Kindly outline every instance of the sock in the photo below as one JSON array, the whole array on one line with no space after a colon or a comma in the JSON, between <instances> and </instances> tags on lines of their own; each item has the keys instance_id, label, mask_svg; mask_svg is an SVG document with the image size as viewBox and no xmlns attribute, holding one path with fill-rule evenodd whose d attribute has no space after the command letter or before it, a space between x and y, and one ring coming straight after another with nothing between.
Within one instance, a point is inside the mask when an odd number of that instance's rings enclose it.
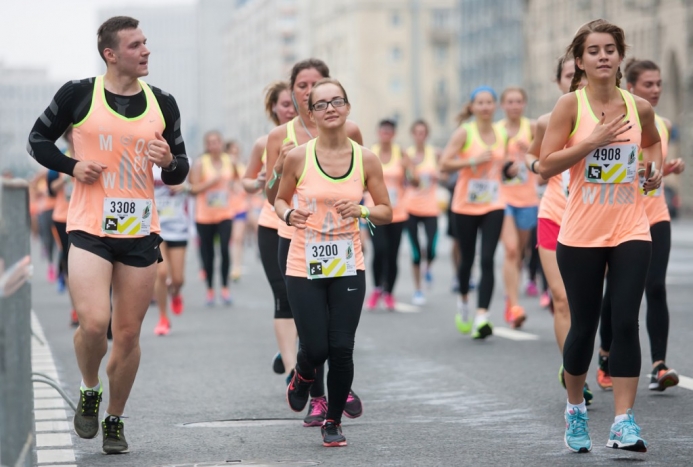
<instances>
[{"instance_id":1,"label":"sock","mask_svg":"<svg viewBox=\"0 0 693 467\"><path fill-rule=\"evenodd\" d=\"M457 302L457 307L463 321L468 321L469 317L469 308L468 303L463 301L461 297L458 297Z\"/></svg>"},{"instance_id":2,"label":"sock","mask_svg":"<svg viewBox=\"0 0 693 467\"><path fill-rule=\"evenodd\" d=\"M616 424L627 420L628 418L628 414L621 414L623 415L619 415L615 416L614 420L614 424Z\"/></svg>"},{"instance_id":3,"label":"sock","mask_svg":"<svg viewBox=\"0 0 693 467\"><path fill-rule=\"evenodd\" d=\"M583 400L580 404L576 405L572 404L569 402L567 402L566 410L568 411L577 409L578 410L582 413L586 413L587 412L586 403L584 399Z\"/></svg>"},{"instance_id":4,"label":"sock","mask_svg":"<svg viewBox=\"0 0 693 467\"><path fill-rule=\"evenodd\" d=\"M475 316L475 323L480 323L489 321L488 320L489 314L488 312L484 312L482 313L477 313Z\"/></svg>"},{"instance_id":5,"label":"sock","mask_svg":"<svg viewBox=\"0 0 693 467\"><path fill-rule=\"evenodd\" d=\"M101 389L101 382L99 378L99 382L95 387L91 388L87 387L84 381L82 380L81 382L80 389L83 391L91 390L96 392L98 393Z\"/></svg>"}]
</instances>

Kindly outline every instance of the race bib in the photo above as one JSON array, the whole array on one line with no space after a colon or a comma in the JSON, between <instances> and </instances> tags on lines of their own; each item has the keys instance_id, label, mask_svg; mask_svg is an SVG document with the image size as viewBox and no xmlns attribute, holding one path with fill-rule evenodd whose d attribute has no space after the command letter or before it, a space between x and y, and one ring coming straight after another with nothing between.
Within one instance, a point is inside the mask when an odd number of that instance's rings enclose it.
<instances>
[{"instance_id":1,"label":"race bib","mask_svg":"<svg viewBox=\"0 0 693 467\"><path fill-rule=\"evenodd\" d=\"M206 192L205 197L207 206L214 208L224 208L228 207L228 202L229 194L228 190L216 190Z\"/></svg>"},{"instance_id":2,"label":"race bib","mask_svg":"<svg viewBox=\"0 0 693 467\"><path fill-rule=\"evenodd\" d=\"M526 183L528 180L528 169L524 163L519 165L518 174L514 177L503 182L506 185L518 185Z\"/></svg>"},{"instance_id":3,"label":"race bib","mask_svg":"<svg viewBox=\"0 0 693 467\"><path fill-rule=\"evenodd\" d=\"M644 195L644 196L653 197L657 197L661 196L663 183L659 185L661 186L659 187L653 191L649 191L645 194L643 187L646 180L644 176L644 174L640 175L639 176L639 184L640 182L639 189L640 193Z\"/></svg>"},{"instance_id":4,"label":"race bib","mask_svg":"<svg viewBox=\"0 0 693 467\"><path fill-rule=\"evenodd\" d=\"M180 196L174 196L172 197L160 197L156 199L156 207L160 220L171 219L178 219L183 211L185 200L185 198Z\"/></svg>"},{"instance_id":5,"label":"race bib","mask_svg":"<svg viewBox=\"0 0 693 467\"><path fill-rule=\"evenodd\" d=\"M388 194L390 199L391 207L394 208L398 205L398 192L397 188L387 188Z\"/></svg>"},{"instance_id":6,"label":"race bib","mask_svg":"<svg viewBox=\"0 0 693 467\"><path fill-rule=\"evenodd\" d=\"M471 179L468 184L467 195L467 200L469 203L482 204L494 203L498 201L499 195L499 182L494 180L476 179Z\"/></svg>"},{"instance_id":7,"label":"race bib","mask_svg":"<svg viewBox=\"0 0 693 467\"><path fill-rule=\"evenodd\" d=\"M103 207L102 232L107 234L128 236L141 235L149 235L152 216L153 203L151 199L106 198L105 198Z\"/></svg>"},{"instance_id":8,"label":"race bib","mask_svg":"<svg viewBox=\"0 0 693 467\"><path fill-rule=\"evenodd\" d=\"M607 184L617 184L630 183L634 181L637 171L637 160L638 146L634 144L614 144L602 148L598 148L588 155L586 159L585 180L590 183Z\"/></svg>"},{"instance_id":9,"label":"race bib","mask_svg":"<svg viewBox=\"0 0 693 467\"><path fill-rule=\"evenodd\" d=\"M318 279L339 277L356 275L356 263L353 242L349 240L340 240L336 241L306 243L305 255L307 270L307 275L309 279Z\"/></svg>"}]
</instances>

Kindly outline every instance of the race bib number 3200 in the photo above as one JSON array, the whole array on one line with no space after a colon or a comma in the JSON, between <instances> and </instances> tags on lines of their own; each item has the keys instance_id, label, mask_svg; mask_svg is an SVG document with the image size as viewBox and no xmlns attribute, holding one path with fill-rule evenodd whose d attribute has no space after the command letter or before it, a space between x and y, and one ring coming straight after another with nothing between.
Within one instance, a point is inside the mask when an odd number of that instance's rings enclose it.
<instances>
[{"instance_id":1,"label":"race bib number 3200","mask_svg":"<svg viewBox=\"0 0 693 467\"><path fill-rule=\"evenodd\" d=\"M106 198L105 197L103 208L102 229L103 233L122 236L149 235L152 216L153 203L151 199Z\"/></svg>"},{"instance_id":2,"label":"race bib number 3200","mask_svg":"<svg viewBox=\"0 0 693 467\"><path fill-rule=\"evenodd\" d=\"M307 272L308 279L317 279L350 276L356 275L356 263L353 242L348 240L306 243L305 254Z\"/></svg>"},{"instance_id":3,"label":"race bib number 3200","mask_svg":"<svg viewBox=\"0 0 693 467\"><path fill-rule=\"evenodd\" d=\"M607 184L617 184L630 183L635 180L637 169L637 160L638 146L634 144L614 144L602 148L598 148L588 155L585 160L585 180L590 183Z\"/></svg>"}]
</instances>

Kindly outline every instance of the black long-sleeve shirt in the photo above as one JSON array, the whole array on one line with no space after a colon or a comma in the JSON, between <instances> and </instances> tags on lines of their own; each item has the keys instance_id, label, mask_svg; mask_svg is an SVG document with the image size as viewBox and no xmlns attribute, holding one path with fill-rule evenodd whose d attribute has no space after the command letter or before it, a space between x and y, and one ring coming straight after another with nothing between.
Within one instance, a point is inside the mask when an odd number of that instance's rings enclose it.
<instances>
[{"instance_id":1,"label":"black long-sleeve shirt","mask_svg":"<svg viewBox=\"0 0 693 467\"><path fill-rule=\"evenodd\" d=\"M36 121L29 136L27 151L42 165L53 170L71 175L78 161L64 155L54 143L63 135L69 125L82 121L86 116L91 106L95 80L93 77L87 79L70 81L59 89L50 105ZM170 172L162 171L162 181L169 186L183 183L189 171L189 163L181 131L181 121L180 112L173 96L154 86L150 86L164 116L165 128L162 135L169 145L172 154L177 160L177 168ZM144 91L131 96L120 96L105 90L106 101L109 107L119 114L127 118L137 117L146 111L146 97Z\"/></svg>"}]
</instances>

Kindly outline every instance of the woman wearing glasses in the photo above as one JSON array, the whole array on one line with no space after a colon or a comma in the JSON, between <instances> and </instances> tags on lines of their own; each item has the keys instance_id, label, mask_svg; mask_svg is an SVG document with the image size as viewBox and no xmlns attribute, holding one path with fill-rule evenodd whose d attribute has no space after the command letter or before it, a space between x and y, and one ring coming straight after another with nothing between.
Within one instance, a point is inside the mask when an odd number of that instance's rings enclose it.
<instances>
[{"instance_id":1,"label":"woman wearing glasses","mask_svg":"<svg viewBox=\"0 0 693 467\"><path fill-rule=\"evenodd\" d=\"M353 359L354 339L365 295L365 268L360 239L358 219L363 218L375 224L386 224L393 219L380 161L375 155L348 137L346 124L350 109L345 91L337 80L324 79L315 83L308 99L309 117L317 129L317 138L290 151L284 163L283 173L275 203L276 214L288 225L296 227L290 247L286 273L287 289L301 344L295 374L287 390L287 399L293 411L302 411L308 401L310 388L315 378L315 370L329 360L328 392L329 398L326 420L321 430L324 446L346 446L346 440L341 431L341 416L346 404L354 374ZM372 197L375 205L369 209L359 204L365 188Z\"/></svg>"}]
</instances>

